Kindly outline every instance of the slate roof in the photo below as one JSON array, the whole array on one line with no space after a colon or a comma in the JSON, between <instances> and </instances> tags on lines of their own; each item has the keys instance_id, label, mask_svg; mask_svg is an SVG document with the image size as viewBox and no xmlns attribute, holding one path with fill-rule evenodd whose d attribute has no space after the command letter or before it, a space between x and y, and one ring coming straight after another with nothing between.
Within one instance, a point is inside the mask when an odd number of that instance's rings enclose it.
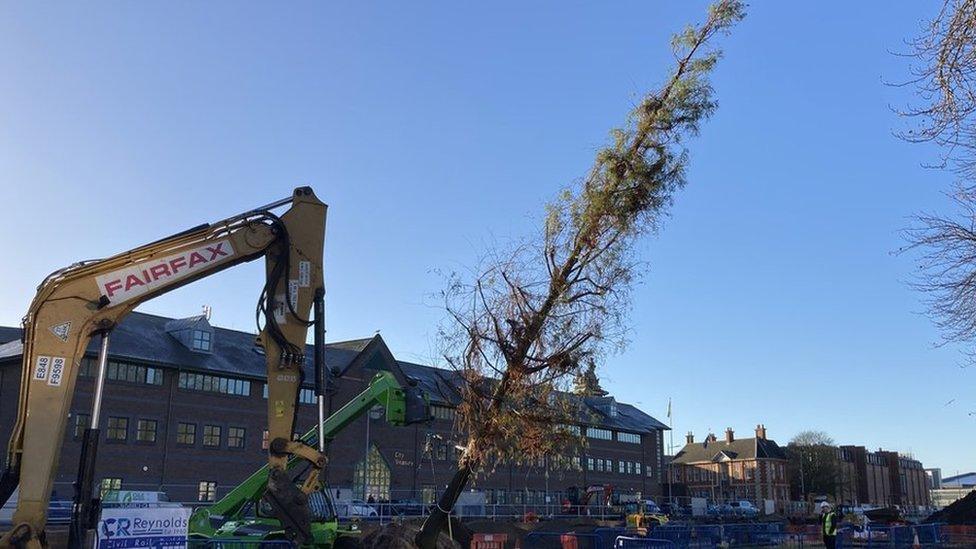
<instances>
[{"instance_id":1,"label":"slate roof","mask_svg":"<svg viewBox=\"0 0 976 549\"><path fill-rule=\"evenodd\" d=\"M636 433L650 433L660 430L669 430L668 426L633 406L624 403L616 402L617 415L613 416L597 406L606 399L584 397L564 392L561 397L570 400L580 411L579 419L580 423ZM420 388L430 396L432 403L447 405L456 405L461 401L456 387L461 385L459 374L455 371L407 362L398 361L399 366L408 379L417 383Z\"/></svg>"},{"instance_id":2,"label":"slate roof","mask_svg":"<svg viewBox=\"0 0 976 549\"><path fill-rule=\"evenodd\" d=\"M206 321L202 316L176 319L133 311L112 331L109 349L110 355L115 358L221 375L237 376L262 380L266 378L265 358L254 345L256 334L215 327L212 352L194 352L168 332L181 328L192 327ZM454 371L394 359L380 335L366 338L326 344L326 363L335 376L341 377L349 368L358 363L370 367L397 369L409 381L418 385L430 398L433 404L453 406L460 402L460 395L457 389L461 384L458 374ZM580 412L580 423L636 433L647 433L669 429L666 425L629 404L616 402L616 416L612 415L599 405L607 402L608 398L585 397L564 393L563 398L574 400ZM13 341L6 342L0 337L0 363L19 361L23 351L19 329L0 327L0 336L11 334ZM314 375L312 363L313 347L307 344L306 351L305 385L313 383ZM94 337L86 352L86 356L97 357L99 341Z\"/></svg>"},{"instance_id":3,"label":"slate roof","mask_svg":"<svg viewBox=\"0 0 976 549\"><path fill-rule=\"evenodd\" d=\"M704 441L687 444L674 456L673 463L686 463L684 464L716 461L720 460L723 453L730 459L746 460L757 459L788 459L784 451L774 440L758 438L749 438L745 439L735 439L732 443L728 443L724 438L713 441Z\"/></svg>"},{"instance_id":4,"label":"slate roof","mask_svg":"<svg viewBox=\"0 0 976 549\"><path fill-rule=\"evenodd\" d=\"M20 338L22 333L22 329L18 327L6 327L0 326L0 344L6 343Z\"/></svg>"},{"instance_id":5,"label":"slate roof","mask_svg":"<svg viewBox=\"0 0 976 549\"><path fill-rule=\"evenodd\" d=\"M255 334L215 327L212 353L193 352L168 333L166 327L173 319L145 313L132 312L112 331L109 348L111 357L147 363L157 363L189 370L264 379L266 375L265 358L254 345ZM346 370L362 349L361 340L326 345L326 362L330 369ZM0 362L15 358L19 359L23 349L22 345L18 340L0 346ZM308 384L314 379L311 362L312 346L308 344L306 353L308 358L305 370L305 378ZM99 341L94 337L87 348L86 355L97 356Z\"/></svg>"},{"instance_id":6,"label":"slate roof","mask_svg":"<svg viewBox=\"0 0 976 549\"><path fill-rule=\"evenodd\" d=\"M942 478L941 482L943 487L971 487L976 486L976 473L971 472L958 475Z\"/></svg>"}]
</instances>

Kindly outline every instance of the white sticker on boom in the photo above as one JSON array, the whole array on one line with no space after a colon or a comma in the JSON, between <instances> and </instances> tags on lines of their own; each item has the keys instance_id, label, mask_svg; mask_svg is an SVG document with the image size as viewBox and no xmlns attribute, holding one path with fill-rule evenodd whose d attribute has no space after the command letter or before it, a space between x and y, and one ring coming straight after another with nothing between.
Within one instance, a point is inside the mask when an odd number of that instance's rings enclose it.
<instances>
[{"instance_id":1,"label":"white sticker on boom","mask_svg":"<svg viewBox=\"0 0 976 549\"><path fill-rule=\"evenodd\" d=\"M61 357L53 357L51 362L50 375L47 383L51 386L60 386L63 378L65 362L65 358Z\"/></svg>"},{"instance_id":2,"label":"white sticker on boom","mask_svg":"<svg viewBox=\"0 0 976 549\"><path fill-rule=\"evenodd\" d=\"M275 321L279 324L286 324L286 315L285 315L287 306L284 295L279 295L275 297L273 308L273 314Z\"/></svg>"},{"instance_id":3,"label":"white sticker on boom","mask_svg":"<svg viewBox=\"0 0 976 549\"><path fill-rule=\"evenodd\" d=\"M291 305L291 310L297 312L298 308L299 281L292 279L288 283L288 290L289 298Z\"/></svg>"},{"instance_id":4,"label":"white sticker on boom","mask_svg":"<svg viewBox=\"0 0 976 549\"><path fill-rule=\"evenodd\" d=\"M299 262L299 275L298 282L301 287L310 287L311 265L309 261L304 260Z\"/></svg>"},{"instance_id":5,"label":"white sticker on boom","mask_svg":"<svg viewBox=\"0 0 976 549\"><path fill-rule=\"evenodd\" d=\"M43 380L47 379L50 367L51 358L46 356L38 356L37 360L34 374L33 379L38 380Z\"/></svg>"},{"instance_id":6,"label":"white sticker on boom","mask_svg":"<svg viewBox=\"0 0 976 549\"><path fill-rule=\"evenodd\" d=\"M50 331L56 336L64 342L67 342L69 333L70 332L71 322L64 322L50 327Z\"/></svg>"}]
</instances>

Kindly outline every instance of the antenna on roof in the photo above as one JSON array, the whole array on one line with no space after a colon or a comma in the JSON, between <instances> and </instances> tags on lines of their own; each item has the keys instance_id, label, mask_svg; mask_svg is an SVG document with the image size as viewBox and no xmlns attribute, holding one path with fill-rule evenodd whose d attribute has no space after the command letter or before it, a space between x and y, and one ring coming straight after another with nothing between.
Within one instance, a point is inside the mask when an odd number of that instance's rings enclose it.
<instances>
[{"instance_id":1,"label":"antenna on roof","mask_svg":"<svg viewBox=\"0 0 976 549\"><path fill-rule=\"evenodd\" d=\"M206 320L209 322L211 318L212 314L212 307L206 304L202 306L202 313Z\"/></svg>"}]
</instances>

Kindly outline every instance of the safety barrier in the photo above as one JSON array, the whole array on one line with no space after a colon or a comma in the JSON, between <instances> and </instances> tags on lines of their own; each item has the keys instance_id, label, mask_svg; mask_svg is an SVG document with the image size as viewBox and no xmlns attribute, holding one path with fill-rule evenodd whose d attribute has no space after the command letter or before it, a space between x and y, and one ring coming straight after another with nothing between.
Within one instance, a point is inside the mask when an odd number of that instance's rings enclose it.
<instances>
[{"instance_id":1,"label":"safety barrier","mask_svg":"<svg viewBox=\"0 0 976 549\"><path fill-rule=\"evenodd\" d=\"M601 543L600 537L595 533L575 533L531 532L524 537L522 545L523 549L604 549Z\"/></svg>"},{"instance_id":2,"label":"safety barrier","mask_svg":"<svg viewBox=\"0 0 976 549\"><path fill-rule=\"evenodd\" d=\"M508 541L508 534L490 534L478 533L473 535L470 547L472 549L504 549L506 544Z\"/></svg>"},{"instance_id":3,"label":"safety barrier","mask_svg":"<svg viewBox=\"0 0 976 549\"><path fill-rule=\"evenodd\" d=\"M295 543L285 540L274 540L260 541L236 539L188 539L185 544L186 549L264 549L268 548L279 549L293 549L297 547Z\"/></svg>"},{"instance_id":4,"label":"safety barrier","mask_svg":"<svg viewBox=\"0 0 976 549\"><path fill-rule=\"evenodd\" d=\"M614 549L646 549L669 548L676 548L675 544L669 540L637 537L620 536L615 539Z\"/></svg>"},{"instance_id":5,"label":"safety barrier","mask_svg":"<svg viewBox=\"0 0 976 549\"><path fill-rule=\"evenodd\" d=\"M890 526L886 527L876 526L869 526L865 531L853 533L853 537L866 542L867 547L903 548L926 547L942 547L946 541L941 531L941 524L922 524L918 525Z\"/></svg>"}]
</instances>

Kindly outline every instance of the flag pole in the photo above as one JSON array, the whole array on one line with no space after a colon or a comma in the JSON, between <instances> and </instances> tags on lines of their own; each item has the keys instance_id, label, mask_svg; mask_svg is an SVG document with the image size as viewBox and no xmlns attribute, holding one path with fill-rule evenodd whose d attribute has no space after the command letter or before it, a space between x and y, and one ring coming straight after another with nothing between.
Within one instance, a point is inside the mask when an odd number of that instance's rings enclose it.
<instances>
[{"instance_id":1,"label":"flag pole","mask_svg":"<svg viewBox=\"0 0 976 549\"><path fill-rule=\"evenodd\" d=\"M672 488L672 476L673 478L672 469L674 456L672 454L668 462L667 475L668 473L668 498L669 508L673 511ZM674 445L673 444L673 421L671 405L671 399L669 396L668 408L669 430L669 452L673 452Z\"/></svg>"}]
</instances>

